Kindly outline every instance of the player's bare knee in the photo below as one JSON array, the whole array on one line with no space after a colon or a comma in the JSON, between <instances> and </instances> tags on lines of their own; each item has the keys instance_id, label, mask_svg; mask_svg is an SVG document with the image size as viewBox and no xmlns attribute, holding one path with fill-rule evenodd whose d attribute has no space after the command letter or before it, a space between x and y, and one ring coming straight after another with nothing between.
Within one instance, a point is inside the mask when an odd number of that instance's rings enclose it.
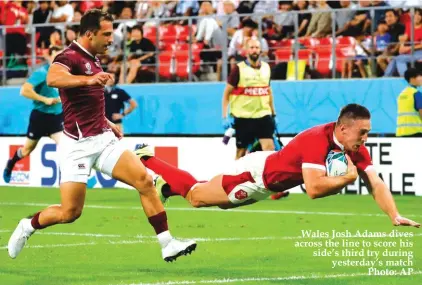
<instances>
[{"instance_id":1,"label":"player's bare knee","mask_svg":"<svg viewBox=\"0 0 422 285\"><path fill-rule=\"evenodd\" d=\"M34 149L36 147L24 147L21 149L21 153L22 157L26 157L30 155L30 154Z\"/></svg>"},{"instance_id":2,"label":"player's bare knee","mask_svg":"<svg viewBox=\"0 0 422 285\"><path fill-rule=\"evenodd\" d=\"M61 223L71 223L78 219L81 215L82 213L82 209L74 208L70 208L68 209L64 209L62 212Z\"/></svg>"},{"instance_id":3,"label":"player's bare knee","mask_svg":"<svg viewBox=\"0 0 422 285\"><path fill-rule=\"evenodd\" d=\"M147 173L143 174L141 174L134 182L133 188L134 187L142 194L146 194L150 191L153 191L154 189L153 184L153 180L151 176Z\"/></svg>"}]
</instances>

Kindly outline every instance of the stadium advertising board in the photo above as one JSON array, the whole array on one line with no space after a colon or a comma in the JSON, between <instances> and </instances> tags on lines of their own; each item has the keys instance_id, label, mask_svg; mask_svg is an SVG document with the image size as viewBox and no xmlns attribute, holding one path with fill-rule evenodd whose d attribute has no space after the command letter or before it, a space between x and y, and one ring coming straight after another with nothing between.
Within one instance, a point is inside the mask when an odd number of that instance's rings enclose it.
<instances>
[{"instance_id":1,"label":"stadium advertising board","mask_svg":"<svg viewBox=\"0 0 422 285\"><path fill-rule=\"evenodd\" d=\"M234 139L228 145L224 145L219 138L139 138L124 138L123 142L128 149L134 149L136 144L143 142L154 146L156 155L168 162L192 173L197 179L205 180L231 167L235 153ZM389 187L393 194L402 195L413 195L422 196L422 170L416 158L422 157L422 150L419 146L421 140L417 138L370 138L366 145L372 157L376 170ZM40 187L58 186L60 176L56 152L56 146L53 141L47 138L43 138L29 159L24 160L16 165L11 184ZM87 185L92 188L129 187L97 171L92 172ZM0 154L0 163L5 164L16 148L24 143L25 137L2 137L0 141L1 148L7 150ZM354 184L345 188L342 193L353 194L369 194L362 180L357 180ZM290 191L294 193L300 193L304 191L304 186L299 186ZM285 145L292 138L281 138ZM6 185L1 178L0 185Z\"/></svg>"}]
</instances>

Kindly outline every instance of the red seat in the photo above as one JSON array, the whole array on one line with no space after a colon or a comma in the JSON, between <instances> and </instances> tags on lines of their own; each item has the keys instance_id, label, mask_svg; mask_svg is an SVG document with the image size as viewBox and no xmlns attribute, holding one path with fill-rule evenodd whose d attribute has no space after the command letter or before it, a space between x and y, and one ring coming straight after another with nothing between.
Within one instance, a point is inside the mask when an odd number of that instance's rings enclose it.
<instances>
[{"instance_id":1,"label":"red seat","mask_svg":"<svg viewBox=\"0 0 422 285\"><path fill-rule=\"evenodd\" d=\"M160 40L166 43L172 43L176 42L177 38L177 33L175 25L162 25L164 26L160 26L159 30Z\"/></svg>"},{"instance_id":2,"label":"red seat","mask_svg":"<svg viewBox=\"0 0 422 285\"><path fill-rule=\"evenodd\" d=\"M317 46L320 47L331 47L333 43L333 39L330 37L325 37L327 38L323 38L317 39Z\"/></svg>"},{"instance_id":3,"label":"red seat","mask_svg":"<svg viewBox=\"0 0 422 285\"><path fill-rule=\"evenodd\" d=\"M308 37L306 38L299 38L298 42L302 45L306 47L307 48L312 48L316 47L319 43L317 39Z\"/></svg>"},{"instance_id":4,"label":"red seat","mask_svg":"<svg viewBox=\"0 0 422 285\"><path fill-rule=\"evenodd\" d=\"M161 51L159 55L159 73L160 77L169 78L172 76L173 72L172 73L172 68L173 52L171 51Z\"/></svg>"},{"instance_id":5,"label":"red seat","mask_svg":"<svg viewBox=\"0 0 422 285\"><path fill-rule=\"evenodd\" d=\"M176 68L175 72L178 77L181 78L188 78L190 70L190 68L189 63L190 65L189 56L189 51L185 50L178 50L180 51L175 51L175 56ZM199 53L197 56L194 52L193 54L192 69L191 73L195 73L199 71L200 65Z\"/></svg>"},{"instance_id":6,"label":"red seat","mask_svg":"<svg viewBox=\"0 0 422 285\"><path fill-rule=\"evenodd\" d=\"M191 34L190 32L190 27L186 25L186 26L181 25L177 25L176 28L177 36L177 40L183 42L188 41L189 39L189 34L194 35L194 33L193 28Z\"/></svg>"},{"instance_id":7,"label":"red seat","mask_svg":"<svg viewBox=\"0 0 422 285\"><path fill-rule=\"evenodd\" d=\"M301 49L299 50L298 51L298 59L301 60L306 60L307 62L307 64L311 64L313 62L312 58L313 54L313 50L311 49Z\"/></svg>"},{"instance_id":8,"label":"red seat","mask_svg":"<svg viewBox=\"0 0 422 285\"><path fill-rule=\"evenodd\" d=\"M337 46L353 46L353 48L356 44L356 39L354 37L350 37L346 36L348 37L338 37L336 42Z\"/></svg>"},{"instance_id":9,"label":"red seat","mask_svg":"<svg viewBox=\"0 0 422 285\"><path fill-rule=\"evenodd\" d=\"M280 48L275 51L276 63L284 62L288 62L291 58L292 57L292 53L290 48L284 49L286 48Z\"/></svg>"},{"instance_id":10,"label":"red seat","mask_svg":"<svg viewBox=\"0 0 422 285\"><path fill-rule=\"evenodd\" d=\"M316 59L315 68L320 74L324 76L328 76L330 74L332 65L332 52L330 47L319 47L315 49Z\"/></svg>"}]
</instances>

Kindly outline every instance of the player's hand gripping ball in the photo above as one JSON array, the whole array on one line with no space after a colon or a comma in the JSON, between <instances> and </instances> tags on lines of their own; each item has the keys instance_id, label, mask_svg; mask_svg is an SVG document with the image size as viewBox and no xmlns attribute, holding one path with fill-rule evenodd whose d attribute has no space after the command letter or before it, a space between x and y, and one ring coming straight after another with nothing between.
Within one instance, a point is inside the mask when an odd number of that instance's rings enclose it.
<instances>
[{"instance_id":1,"label":"player's hand gripping ball","mask_svg":"<svg viewBox=\"0 0 422 285\"><path fill-rule=\"evenodd\" d=\"M348 169L348 162L345 153L341 151L335 150L331 150L328 154L326 160L326 164L327 176L342 176L346 174Z\"/></svg>"}]
</instances>

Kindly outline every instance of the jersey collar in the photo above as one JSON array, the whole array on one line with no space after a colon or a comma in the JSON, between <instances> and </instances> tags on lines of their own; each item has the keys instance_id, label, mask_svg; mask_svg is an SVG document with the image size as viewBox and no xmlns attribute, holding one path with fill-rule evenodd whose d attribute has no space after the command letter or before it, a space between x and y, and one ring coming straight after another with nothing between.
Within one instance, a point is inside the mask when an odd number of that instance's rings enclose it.
<instances>
[{"instance_id":1,"label":"jersey collar","mask_svg":"<svg viewBox=\"0 0 422 285\"><path fill-rule=\"evenodd\" d=\"M81 45L77 42L78 41L73 40L72 44L73 43L79 48L87 54L93 58L97 58L94 56L87 50Z\"/></svg>"},{"instance_id":2,"label":"jersey collar","mask_svg":"<svg viewBox=\"0 0 422 285\"><path fill-rule=\"evenodd\" d=\"M334 131L333 134L333 140L336 145L343 151L344 151L344 145L341 144L336 137Z\"/></svg>"}]
</instances>

